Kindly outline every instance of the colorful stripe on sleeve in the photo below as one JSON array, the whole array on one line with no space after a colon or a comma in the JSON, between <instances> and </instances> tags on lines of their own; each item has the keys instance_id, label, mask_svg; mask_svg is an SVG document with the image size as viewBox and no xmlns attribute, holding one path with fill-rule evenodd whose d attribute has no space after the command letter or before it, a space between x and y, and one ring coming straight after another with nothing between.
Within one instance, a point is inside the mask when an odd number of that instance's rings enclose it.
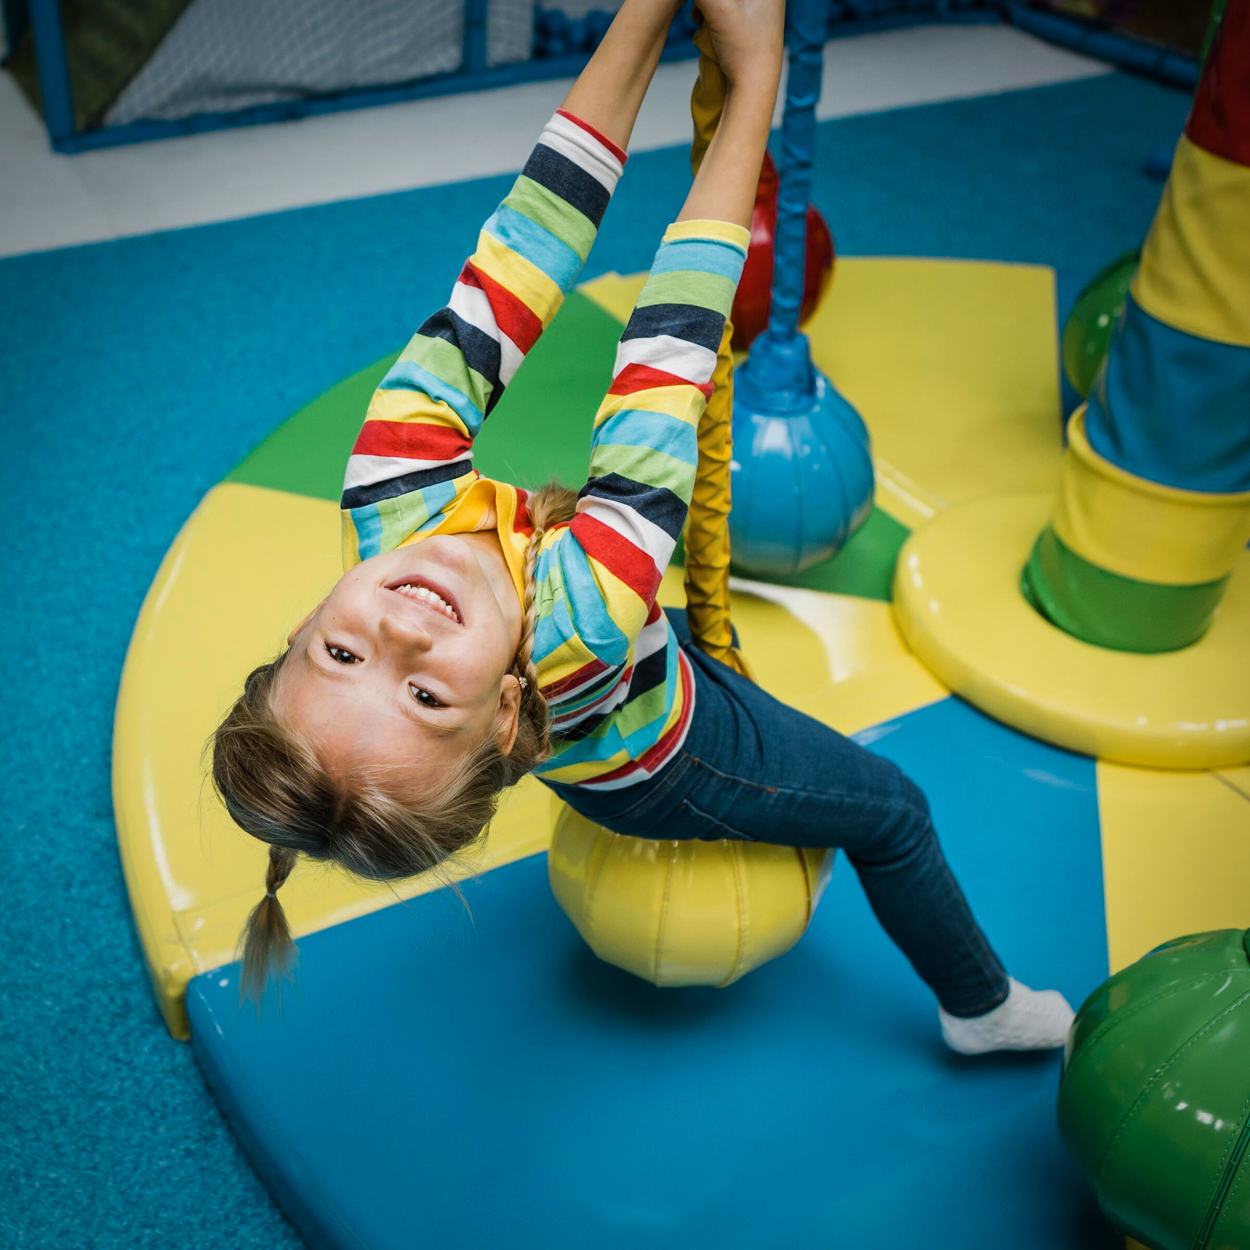
<instances>
[{"instance_id":1,"label":"colorful stripe on sleeve","mask_svg":"<svg viewBox=\"0 0 1250 1250\"><path fill-rule=\"evenodd\" d=\"M345 566L393 548L421 531L435 528L476 477L472 467L472 441L580 273L626 159L624 152L573 115L560 111L552 117L511 191L482 229L474 255L465 264L448 303L422 325L376 390L347 466L342 494Z\"/></svg>"},{"instance_id":2,"label":"colorful stripe on sleeve","mask_svg":"<svg viewBox=\"0 0 1250 1250\"><path fill-rule=\"evenodd\" d=\"M538 565L539 620L534 652L551 713L555 754L538 772L549 780L611 789L636 784L655 774L681 747L693 705L693 676L655 597L685 520L697 468L697 426L710 395L717 351L746 254L748 231L720 222L681 222L669 228L618 348L612 385L595 418L589 475L572 522L547 538Z\"/></svg>"},{"instance_id":3,"label":"colorful stripe on sleeve","mask_svg":"<svg viewBox=\"0 0 1250 1250\"><path fill-rule=\"evenodd\" d=\"M719 222L683 222L669 228L619 344L612 385L596 416L591 445L590 477L582 491L569 535L583 550L601 603L623 636L632 641L643 627L683 526L692 493L697 464L697 426L711 391L718 346L745 258L749 234L741 227ZM584 611L599 612L600 604L585 603Z\"/></svg>"}]
</instances>

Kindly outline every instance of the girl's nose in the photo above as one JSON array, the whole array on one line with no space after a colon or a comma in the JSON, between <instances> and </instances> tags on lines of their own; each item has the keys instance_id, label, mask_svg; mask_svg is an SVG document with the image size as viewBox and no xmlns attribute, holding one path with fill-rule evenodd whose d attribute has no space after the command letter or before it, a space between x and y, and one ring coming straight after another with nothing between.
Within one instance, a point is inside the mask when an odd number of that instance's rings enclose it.
<instances>
[{"instance_id":1,"label":"girl's nose","mask_svg":"<svg viewBox=\"0 0 1250 1250\"><path fill-rule=\"evenodd\" d=\"M428 650L432 642L432 638L419 622L409 617L392 614L384 614L379 621L379 631L387 640L403 647L422 652Z\"/></svg>"}]
</instances>

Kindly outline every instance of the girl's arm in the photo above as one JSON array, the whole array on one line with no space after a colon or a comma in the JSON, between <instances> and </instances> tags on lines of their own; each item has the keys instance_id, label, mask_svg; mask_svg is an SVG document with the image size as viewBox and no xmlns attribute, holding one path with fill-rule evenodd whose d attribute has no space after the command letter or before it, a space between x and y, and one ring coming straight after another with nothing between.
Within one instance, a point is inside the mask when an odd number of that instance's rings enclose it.
<instances>
[{"instance_id":1,"label":"girl's arm","mask_svg":"<svg viewBox=\"0 0 1250 1250\"><path fill-rule=\"evenodd\" d=\"M624 149L676 8L672 0L626 0L600 46L544 132L511 191L480 232L477 249L463 267L448 304L425 321L377 388L347 466L342 500L345 567L392 548L420 530L433 527L475 479L470 451L474 437L579 275L626 159Z\"/></svg>"},{"instance_id":2,"label":"girl's arm","mask_svg":"<svg viewBox=\"0 0 1250 1250\"><path fill-rule=\"evenodd\" d=\"M625 0L588 64L567 95L561 107L586 122L620 148L627 147L637 115L659 61L672 22L684 0Z\"/></svg>"},{"instance_id":3,"label":"girl's arm","mask_svg":"<svg viewBox=\"0 0 1250 1250\"><path fill-rule=\"evenodd\" d=\"M679 219L667 232L619 345L612 385L595 418L589 478L568 531L558 531L539 562L540 594L552 607L536 636L535 660L547 660L546 682L574 682L582 666L624 664L634 639L655 610L655 595L684 523L697 468L697 426L708 399L719 346L746 253L750 215L774 107L781 52L779 0L769 0L778 19L775 45L760 40L731 78L721 125L705 156Z\"/></svg>"}]
</instances>

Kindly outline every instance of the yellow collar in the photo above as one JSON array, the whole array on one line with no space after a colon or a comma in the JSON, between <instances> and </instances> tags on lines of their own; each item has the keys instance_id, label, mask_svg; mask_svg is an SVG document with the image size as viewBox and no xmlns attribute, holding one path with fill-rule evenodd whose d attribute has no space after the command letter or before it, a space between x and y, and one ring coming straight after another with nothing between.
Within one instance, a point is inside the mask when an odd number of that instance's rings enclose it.
<instances>
[{"instance_id":1,"label":"yellow collar","mask_svg":"<svg viewBox=\"0 0 1250 1250\"><path fill-rule=\"evenodd\" d=\"M526 524L519 532L516 525L519 500L517 488L507 483L483 477L476 480L464 491L435 529L414 534L401 545L414 544L434 534L458 534L484 532L494 527L519 600L524 603L524 574L525 552L532 529Z\"/></svg>"}]
</instances>

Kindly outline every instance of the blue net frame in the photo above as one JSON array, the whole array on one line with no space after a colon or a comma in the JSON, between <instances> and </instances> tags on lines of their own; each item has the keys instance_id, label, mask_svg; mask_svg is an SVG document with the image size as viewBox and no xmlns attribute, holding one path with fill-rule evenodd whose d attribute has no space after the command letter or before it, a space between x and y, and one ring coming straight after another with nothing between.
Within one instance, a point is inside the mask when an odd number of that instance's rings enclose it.
<instances>
[{"instance_id":1,"label":"blue net frame","mask_svg":"<svg viewBox=\"0 0 1250 1250\"><path fill-rule=\"evenodd\" d=\"M536 4L532 56L517 63L493 66L487 62L487 31L490 0L465 0L463 54L458 69L402 83L313 95L226 112L206 112L171 120L143 120L82 130L75 128L72 88L59 0L0 0L9 47L14 49L29 25L33 34L43 112L52 148L68 153L183 134L201 132L530 81L566 77L579 72L611 21L611 13L593 8L573 15L556 0ZM827 0L827 30L830 37L932 22L1011 22L1042 37L1138 72L1183 86L1196 83L1197 58L1137 39L1098 24L1071 18L1039 4L1012 0ZM689 39L693 21L689 4L674 28L664 59L687 59L695 55Z\"/></svg>"}]
</instances>

